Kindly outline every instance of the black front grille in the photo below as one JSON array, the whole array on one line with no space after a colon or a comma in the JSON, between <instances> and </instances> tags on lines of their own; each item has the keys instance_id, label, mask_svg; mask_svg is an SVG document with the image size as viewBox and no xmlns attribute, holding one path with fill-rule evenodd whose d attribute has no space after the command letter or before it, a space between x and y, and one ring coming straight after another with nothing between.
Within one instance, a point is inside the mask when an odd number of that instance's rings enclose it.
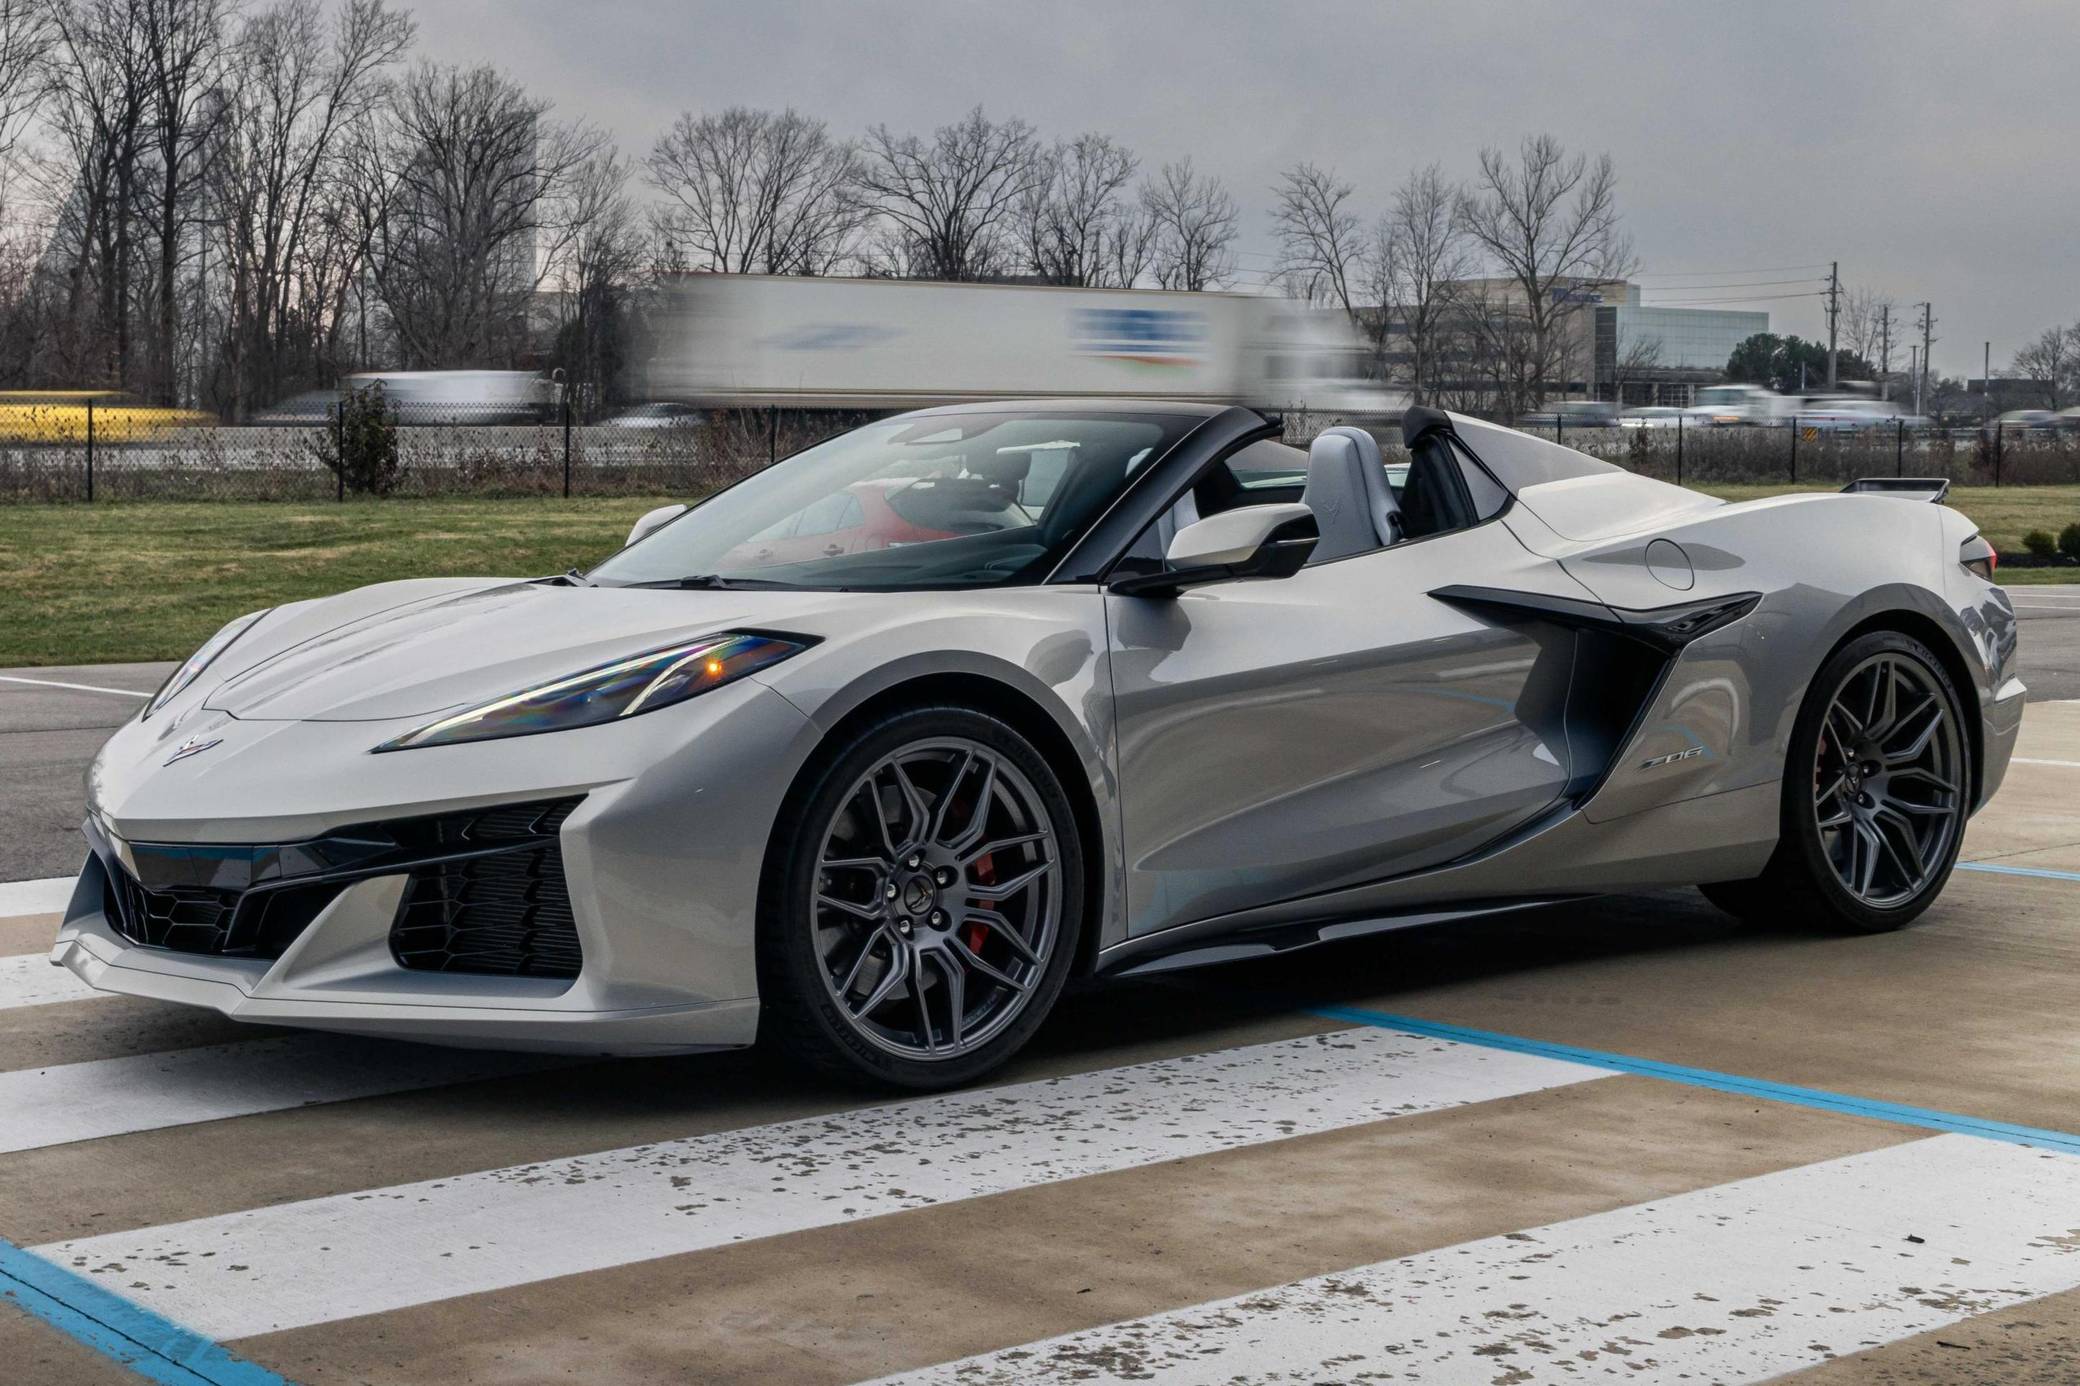
<instances>
[{"instance_id":1,"label":"black front grille","mask_svg":"<svg viewBox=\"0 0 2080 1386\"><path fill-rule=\"evenodd\" d=\"M221 954L226 950L241 891L189 886L150 890L119 865L111 873L108 892L113 908L106 911L123 937L137 944L203 954Z\"/></svg>"},{"instance_id":2,"label":"black front grille","mask_svg":"<svg viewBox=\"0 0 2080 1386\"><path fill-rule=\"evenodd\" d=\"M445 858L412 868L389 938L393 956L402 968L447 972L568 978L577 976L583 959L565 878L557 831L579 801L573 799L498 808L423 821L424 848Z\"/></svg>"},{"instance_id":3,"label":"black front grille","mask_svg":"<svg viewBox=\"0 0 2080 1386\"><path fill-rule=\"evenodd\" d=\"M106 871L105 914L117 932L134 944L183 952L245 958L278 959L327 905L355 880L403 873L408 881L389 938L397 963L410 969L569 978L577 975L582 959L561 860L557 830L581 800L570 798L345 827L315 838L268 844L131 843L122 853L92 821L86 831Z\"/></svg>"}]
</instances>

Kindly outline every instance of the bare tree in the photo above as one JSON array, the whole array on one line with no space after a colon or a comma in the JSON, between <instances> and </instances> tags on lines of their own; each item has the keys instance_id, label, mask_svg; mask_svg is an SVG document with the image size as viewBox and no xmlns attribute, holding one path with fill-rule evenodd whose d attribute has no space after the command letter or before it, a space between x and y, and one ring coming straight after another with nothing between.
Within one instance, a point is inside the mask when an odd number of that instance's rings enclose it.
<instances>
[{"instance_id":1,"label":"bare tree","mask_svg":"<svg viewBox=\"0 0 2080 1386\"><path fill-rule=\"evenodd\" d=\"M1870 362L1878 362L1887 313L1895 307L1890 299L1867 287L1853 287L1844 292L1840 319L1841 343L1853 355Z\"/></svg>"},{"instance_id":2,"label":"bare tree","mask_svg":"<svg viewBox=\"0 0 2080 1386\"><path fill-rule=\"evenodd\" d=\"M231 95L212 173L228 296L226 336L227 399L234 417L243 417L253 402L272 400L291 383L310 384L323 373L319 362L341 328L341 312L349 294L360 300L359 282L373 221L355 195L366 185L355 177L357 152L366 155L376 141L373 124L386 70L400 58L413 36L411 21L381 0L346 0L328 21L317 0L279 0L247 18L236 41L235 66L241 77Z\"/></svg>"},{"instance_id":3,"label":"bare tree","mask_svg":"<svg viewBox=\"0 0 2080 1386\"><path fill-rule=\"evenodd\" d=\"M1504 369L1502 408L1512 412L1542 403L1555 376L1563 377L1578 346L1571 328L1577 289L1623 278L1634 264L1631 247L1618 226L1615 168L1607 154L1592 161L1580 154L1570 156L1551 135L1525 137L1513 164L1500 149L1483 149L1474 185L1458 194L1456 217L1514 292L1483 294L1483 306L1491 320L1483 333ZM1492 320L1496 313L1522 319L1521 324Z\"/></svg>"},{"instance_id":4,"label":"bare tree","mask_svg":"<svg viewBox=\"0 0 2080 1386\"><path fill-rule=\"evenodd\" d=\"M1625 403L1625 390L1628 385L1639 384L1661 366L1665 345L1659 336L1637 338L1627 343L1616 355L1613 364L1613 400L1622 408Z\"/></svg>"},{"instance_id":5,"label":"bare tree","mask_svg":"<svg viewBox=\"0 0 2080 1386\"><path fill-rule=\"evenodd\" d=\"M57 371L76 380L107 380L127 385L131 374L134 248L149 99L148 61L143 49L138 0L65 0L51 12L56 39L51 51L50 84L54 128L63 152L53 169L54 199L63 208L55 235L69 265Z\"/></svg>"},{"instance_id":6,"label":"bare tree","mask_svg":"<svg viewBox=\"0 0 2080 1386\"><path fill-rule=\"evenodd\" d=\"M56 38L47 0L0 0L0 173L12 157L22 134L49 90L42 70Z\"/></svg>"},{"instance_id":7,"label":"bare tree","mask_svg":"<svg viewBox=\"0 0 2080 1386\"><path fill-rule=\"evenodd\" d=\"M1142 203L1155 226L1154 275L1163 288L1201 291L1223 287L1233 273L1233 244L1238 234L1238 212L1233 199L1215 176L1195 174L1190 158L1166 165L1142 189Z\"/></svg>"},{"instance_id":8,"label":"bare tree","mask_svg":"<svg viewBox=\"0 0 2080 1386\"><path fill-rule=\"evenodd\" d=\"M1050 284L1129 287L1145 267L1150 239L1149 220L1128 198L1126 191L1139 165L1131 153L1103 134L1086 133L1047 152L1043 177L1034 183L1016 214L1027 269Z\"/></svg>"},{"instance_id":9,"label":"bare tree","mask_svg":"<svg viewBox=\"0 0 2080 1386\"><path fill-rule=\"evenodd\" d=\"M179 275L185 248L203 217L202 168L205 148L222 109L223 59L227 45L225 0L140 0L136 13L140 25L149 108L150 151L154 167L150 230L156 246L156 326L152 378L161 403L177 403L180 352L178 339Z\"/></svg>"},{"instance_id":10,"label":"bare tree","mask_svg":"<svg viewBox=\"0 0 2080 1386\"><path fill-rule=\"evenodd\" d=\"M2011 374L2031 382L2044 408L2059 410L2080 391L2080 322L2069 328L2050 327L2014 355L2010 367Z\"/></svg>"},{"instance_id":11,"label":"bare tree","mask_svg":"<svg viewBox=\"0 0 2080 1386\"><path fill-rule=\"evenodd\" d=\"M866 215L859 193L859 160L853 147L831 137L824 123L788 110L776 113L733 106L715 115L682 114L653 146L645 162L645 180L668 199L661 222L694 267L732 273L821 274L851 254Z\"/></svg>"},{"instance_id":12,"label":"bare tree","mask_svg":"<svg viewBox=\"0 0 2080 1386\"><path fill-rule=\"evenodd\" d=\"M532 296L570 227L547 216L581 170L605 149L605 137L589 127L550 122L547 105L489 66L467 69L422 63L397 84L386 107L378 190L365 200L372 213L370 261L375 283L404 360L412 366L439 368L512 362L526 343Z\"/></svg>"},{"instance_id":13,"label":"bare tree","mask_svg":"<svg viewBox=\"0 0 2080 1386\"><path fill-rule=\"evenodd\" d=\"M606 386L620 377L626 364L631 297L644 261L644 235L626 191L631 167L616 151L602 150L578 168L560 195L553 215L566 228L558 243L551 271L563 312L555 354L571 382L582 392L587 409L600 402Z\"/></svg>"},{"instance_id":14,"label":"bare tree","mask_svg":"<svg viewBox=\"0 0 2080 1386\"><path fill-rule=\"evenodd\" d=\"M991 121L979 105L960 121L937 129L927 141L913 134L897 136L882 124L868 130L861 182L886 225L883 253L889 268L913 277L966 281L1003 271L1017 259L1009 232L1016 209L1047 176L1047 165L1032 128L1022 120Z\"/></svg>"},{"instance_id":15,"label":"bare tree","mask_svg":"<svg viewBox=\"0 0 2080 1386\"><path fill-rule=\"evenodd\" d=\"M1379 306L1379 320L1374 326L1375 341L1383 347L1397 325L1406 344L1407 369L1405 380L1416 403L1432 403L1453 315L1464 310L1457 301L1474 262L1467 238L1454 217L1455 190L1437 163L1412 172L1395 190L1389 210L1377 225L1363 266L1369 295Z\"/></svg>"},{"instance_id":16,"label":"bare tree","mask_svg":"<svg viewBox=\"0 0 2080 1386\"><path fill-rule=\"evenodd\" d=\"M1330 171L1305 161L1282 173L1276 188L1277 202L1273 219L1280 241L1279 275L1298 298L1334 305L1349 315L1353 313L1352 284L1359 274L1364 242L1360 219L1347 205L1354 188Z\"/></svg>"}]
</instances>

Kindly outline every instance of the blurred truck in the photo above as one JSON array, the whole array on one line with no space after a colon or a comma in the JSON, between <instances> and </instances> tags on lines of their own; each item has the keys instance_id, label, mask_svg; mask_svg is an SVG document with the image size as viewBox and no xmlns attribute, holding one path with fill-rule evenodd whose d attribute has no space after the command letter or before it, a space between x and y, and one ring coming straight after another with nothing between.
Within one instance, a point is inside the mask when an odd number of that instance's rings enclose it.
<instances>
[{"instance_id":1,"label":"blurred truck","mask_svg":"<svg viewBox=\"0 0 2080 1386\"><path fill-rule=\"evenodd\" d=\"M676 281L654 346L649 393L701 407L892 410L956 401L1038 397L1147 398L1246 404L1356 418L1394 413L1408 401L1368 378L1370 354L1346 318L1283 299L1222 293L897 280L693 274Z\"/></svg>"},{"instance_id":2,"label":"blurred truck","mask_svg":"<svg viewBox=\"0 0 2080 1386\"><path fill-rule=\"evenodd\" d=\"M111 390L30 390L0 392L0 443L23 445L78 445L88 437L90 418L94 440L101 445L156 441L173 429L214 424L215 418L205 412L145 404L125 393Z\"/></svg>"}]
</instances>

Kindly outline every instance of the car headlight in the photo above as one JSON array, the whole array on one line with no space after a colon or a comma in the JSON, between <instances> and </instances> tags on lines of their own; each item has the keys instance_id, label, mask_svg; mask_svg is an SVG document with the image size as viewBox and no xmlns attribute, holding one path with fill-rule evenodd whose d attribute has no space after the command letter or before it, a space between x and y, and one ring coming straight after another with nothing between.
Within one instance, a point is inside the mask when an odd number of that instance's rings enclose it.
<instances>
[{"instance_id":1,"label":"car headlight","mask_svg":"<svg viewBox=\"0 0 2080 1386\"><path fill-rule=\"evenodd\" d=\"M676 704L772 665L809 647L811 640L752 633L726 633L643 653L525 689L446 717L374 747L379 752L462 743L564 730L616 721Z\"/></svg>"},{"instance_id":2,"label":"car headlight","mask_svg":"<svg viewBox=\"0 0 2080 1386\"><path fill-rule=\"evenodd\" d=\"M263 609L239 617L226 624L181 664L152 697L139 719L147 719L184 690L227 648L272 609Z\"/></svg>"}]
</instances>

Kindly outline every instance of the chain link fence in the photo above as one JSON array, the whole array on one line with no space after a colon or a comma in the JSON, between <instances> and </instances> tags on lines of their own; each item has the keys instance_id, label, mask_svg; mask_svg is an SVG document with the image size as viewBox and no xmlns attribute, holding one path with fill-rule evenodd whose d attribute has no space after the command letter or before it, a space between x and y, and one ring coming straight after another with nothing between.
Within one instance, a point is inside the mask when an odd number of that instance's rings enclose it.
<instances>
[{"instance_id":1,"label":"chain link fence","mask_svg":"<svg viewBox=\"0 0 2080 1386\"><path fill-rule=\"evenodd\" d=\"M579 423L568 404L518 418L509 410L391 406L351 395L299 419L240 426L191 423L173 411L93 402L0 411L0 503L175 500L316 501L364 496L441 497L701 495L865 420L866 416L763 410L688 412L658 405L603 422ZM2070 430L1914 427L1898 422L1854 429L1794 422L1783 426L1689 426L1582 429L1561 423L1531 431L1642 474L1682 484L1842 484L1861 476L1942 476L1957 485L2080 484L2080 435ZM1286 413L1286 439L1302 446L1315 429L1306 410Z\"/></svg>"},{"instance_id":2,"label":"chain link fence","mask_svg":"<svg viewBox=\"0 0 2080 1386\"><path fill-rule=\"evenodd\" d=\"M306 419L239 426L166 422L165 411L94 403L9 410L0 415L0 503L180 500L313 502L363 496L436 497L703 495L862 421L858 417L773 411L635 414L582 425L564 408L533 418L514 418L509 411L357 405L352 396Z\"/></svg>"}]
</instances>

